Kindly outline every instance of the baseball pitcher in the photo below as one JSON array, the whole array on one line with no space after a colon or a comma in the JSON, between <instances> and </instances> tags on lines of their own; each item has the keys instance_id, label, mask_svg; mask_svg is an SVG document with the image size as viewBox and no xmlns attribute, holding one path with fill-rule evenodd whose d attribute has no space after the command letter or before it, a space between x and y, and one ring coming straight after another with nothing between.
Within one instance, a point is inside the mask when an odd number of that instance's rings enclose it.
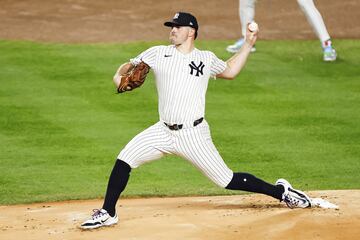
<instances>
[{"instance_id":1,"label":"baseball pitcher","mask_svg":"<svg viewBox=\"0 0 360 240\"><path fill-rule=\"evenodd\" d=\"M119 92L126 92L140 86L145 78L149 67L154 72L158 97L159 121L137 135L120 151L110 176L104 202L102 208L94 212L91 217L80 226L84 229L90 229L117 224L118 218L115 207L121 192L125 189L132 169L160 158L168 154L174 154L188 161L219 187L231 190L240 190L266 194L286 203L288 207L293 208L297 207L304 208L311 206L311 201L305 193L294 189L285 179L279 179L274 186L248 173L240 172L234 172L227 166L214 145L211 138L210 129L205 117L205 96L210 78L234 79L244 66L252 47L255 43L258 31L247 31L246 41L237 53L225 62L210 51L203 51L196 48L195 43L199 30L199 26L195 17L189 13L177 12L171 21L165 22L164 25L170 28L170 46L153 46L121 66L116 73L113 80Z\"/></svg>"}]
</instances>

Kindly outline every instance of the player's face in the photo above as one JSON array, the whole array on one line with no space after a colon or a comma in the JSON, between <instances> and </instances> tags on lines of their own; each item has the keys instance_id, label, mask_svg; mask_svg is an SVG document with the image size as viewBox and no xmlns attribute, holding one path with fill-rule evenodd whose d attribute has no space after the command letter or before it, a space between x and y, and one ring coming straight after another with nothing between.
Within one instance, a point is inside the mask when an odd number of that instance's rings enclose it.
<instances>
[{"instance_id":1,"label":"player's face","mask_svg":"<svg viewBox=\"0 0 360 240\"><path fill-rule=\"evenodd\" d=\"M171 43L175 45L179 45L183 43L189 38L190 34L191 28L186 26L173 26L170 32L169 39Z\"/></svg>"}]
</instances>

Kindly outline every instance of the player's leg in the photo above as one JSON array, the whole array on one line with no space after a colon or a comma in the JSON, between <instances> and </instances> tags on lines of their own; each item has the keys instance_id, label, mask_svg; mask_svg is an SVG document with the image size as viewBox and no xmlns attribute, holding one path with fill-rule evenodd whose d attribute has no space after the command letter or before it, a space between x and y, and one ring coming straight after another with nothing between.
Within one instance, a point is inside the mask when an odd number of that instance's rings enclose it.
<instances>
[{"instance_id":1,"label":"player's leg","mask_svg":"<svg viewBox=\"0 0 360 240\"><path fill-rule=\"evenodd\" d=\"M106 210L110 215L110 216L114 217L115 215L115 207L118 200L121 194L125 188L128 182L130 176L131 168L127 163L119 159L118 158L115 162L115 163L109 178L106 192L102 209Z\"/></svg>"},{"instance_id":2,"label":"player's leg","mask_svg":"<svg viewBox=\"0 0 360 240\"><path fill-rule=\"evenodd\" d=\"M286 180L278 181L276 185L270 184L248 173L238 172L234 173L227 167L212 141L209 128L205 120L201 125L197 126L192 132L179 135L178 154L191 162L195 166L201 170L209 179L219 186L231 190L239 190L264 194L275 198L281 201L285 201L290 207L307 207L310 205L310 201L305 194L298 190L294 190ZM296 204L292 202L297 201Z\"/></svg>"},{"instance_id":3,"label":"player's leg","mask_svg":"<svg viewBox=\"0 0 360 240\"><path fill-rule=\"evenodd\" d=\"M193 165L198 168L201 172L217 185L221 187L225 187L230 181L234 173L225 164L220 157L221 161L218 160L220 155L212 143L210 134L207 122L204 119L203 122L195 127L188 129L184 129L179 132L176 139L175 150L175 154L179 155L187 160Z\"/></svg>"},{"instance_id":4,"label":"player's leg","mask_svg":"<svg viewBox=\"0 0 360 240\"><path fill-rule=\"evenodd\" d=\"M205 120L203 123L194 128L191 133L183 134L179 135L179 139L181 143L179 149L179 154L188 160L199 169L211 180L217 185L224 188L235 190L242 190L252 192L263 193L274 197L280 200L284 189L280 187L269 184L247 173L233 173L225 163L214 145L211 138L209 127Z\"/></svg>"},{"instance_id":5,"label":"player's leg","mask_svg":"<svg viewBox=\"0 0 360 240\"><path fill-rule=\"evenodd\" d=\"M111 225L117 223L118 219L115 209L116 204L120 196L127 184L130 174L132 168L135 168L143 164L160 158L171 150L171 139L161 128L159 123L158 123L140 133L132 139L120 153L117 159L110 175L102 209L98 210L93 214L92 218L84 222L81 227L85 229L91 229Z\"/></svg>"},{"instance_id":6,"label":"player's leg","mask_svg":"<svg viewBox=\"0 0 360 240\"><path fill-rule=\"evenodd\" d=\"M336 52L334 48L332 46L331 39L324 22L322 17L320 13L316 7L313 1L314 0L297 0L298 3L301 9L305 15L309 23L313 29L315 33L319 39L320 40L324 55L324 61L332 61L336 60Z\"/></svg>"},{"instance_id":7,"label":"player's leg","mask_svg":"<svg viewBox=\"0 0 360 240\"><path fill-rule=\"evenodd\" d=\"M245 191L265 194L269 196L271 196L281 201L283 200L284 187L281 185L274 185L266 182L258 178L251 174L242 172L237 172L233 174L233 177L229 183L225 188L231 190L240 190Z\"/></svg>"},{"instance_id":8,"label":"player's leg","mask_svg":"<svg viewBox=\"0 0 360 240\"><path fill-rule=\"evenodd\" d=\"M256 0L239 0L239 13L240 21L241 25L242 37L233 44L228 46L227 46L226 50L231 53L235 53L239 51L241 47L244 43L244 40L246 36L247 24L253 21L254 21L255 11L255 4ZM250 50L253 52L257 51L256 50L255 46Z\"/></svg>"},{"instance_id":9,"label":"player's leg","mask_svg":"<svg viewBox=\"0 0 360 240\"><path fill-rule=\"evenodd\" d=\"M239 0L239 13L242 31L242 35L244 39L246 36L247 24L253 21L254 21L255 13L255 6L256 0Z\"/></svg>"},{"instance_id":10,"label":"player's leg","mask_svg":"<svg viewBox=\"0 0 360 240\"><path fill-rule=\"evenodd\" d=\"M104 203L103 208L109 212L112 217L115 212L115 205L121 193L125 188L132 168L136 168L141 165L148 162L161 158L164 154L169 153L172 144L170 137L164 132L160 126L159 122L140 133L131 140L119 154L110 176L107 190Z\"/></svg>"}]
</instances>

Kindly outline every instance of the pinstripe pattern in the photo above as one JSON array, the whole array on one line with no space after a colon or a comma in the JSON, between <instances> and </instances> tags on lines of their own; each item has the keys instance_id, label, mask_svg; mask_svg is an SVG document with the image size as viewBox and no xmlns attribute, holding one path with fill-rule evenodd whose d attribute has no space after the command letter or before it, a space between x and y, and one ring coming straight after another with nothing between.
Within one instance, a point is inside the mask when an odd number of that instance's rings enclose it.
<instances>
[{"instance_id":1,"label":"pinstripe pattern","mask_svg":"<svg viewBox=\"0 0 360 240\"><path fill-rule=\"evenodd\" d=\"M209 78L218 74L224 71L226 67L226 63L218 58L211 51L201 51L195 48L190 54L184 54L180 52L172 45L168 46L159 46L153 47L145 51L135 58L130 61L136 65L141 61L145 62L151 67L154 72L159 101L158 107L160 120L171 124L180 123L191 123L195 120L205 116L205 97ZM201 61L204 64L203 75L197 76L190 74L190 67L191 61L198 65Z\"/></svg>"},{"instance_id":2,"label":"pinstripe pattern","mask_svg":"<svg viewBox=\"0 0 360 240\"><path fill-rule=\"evenodd\" d=\"M223 160L213 143L211 138L210 133L209 127L206 121L205 122L196 127L190 128L183 131L179 131L175 133L178 137L175 139L177 140L175 144L176 154L186 159L200 170L205 175L216 184L221 187L226 187L232 179L233 173L226 165Z\"/></svg>"},{"instance_id":3,"label":"pinstripe pattern","mask_svg":"<svg viewBox=\"0 0 360 240\"><path fill-rule=\"evenodd\" d=\"M188 128L177 131L171 131L161 122L159 122L135 136L118 155L118 159L122 160L129 164L132 168L136 168L141 165L160 158L167 154L174 154L184 158L197 168L212 181L217 185L221 187L226 187L233 177L233 173L226 165L212 142L209 127L206 121L195 127Z\"/></svg>"},{"instance_id":4,"label":"pinstripe pattern","mask_svg":"<svg viewBox=\"0 0 360 240\"><path fill-rule=\"evenodd\" d=\"M172 145L173 142L170 136L164 132L160 122L159 122L135 136L125 147L118 156L118 159L121 159L127 162L132 168L136 168L140 165L160 158L166 154L173 152Z\"/></svg>"},{"instance_id":5,"label":"pinstripe pattern","mask_svg":"<svg viewBox=\"0 0 360 240\"><path fill-rule=\"evenodd\" d=\"M233 173L226 165L217 150L212 141L208 124L205 120L197 126L193 127L193 121L205 116L205 97L209 79L224 71L226 67L226 63L218 58L210 51L201 51L195 48L190 54L183 54L176 49L173 45L168 46L158 46L150 48L131 60L132 64L137 64L142 61L148 64L154 72L159 101L158 109L160 121L137 135L133 138L119 154L117 158L127 162L133 169L143 164L160 158L166 154L174 154L183 157L195 166L217 185L222 187L226 187L233 177ZM164 124L164 122L171 124L184 124L183 129L178 131L171 131Z\"/></svg>"}]
</instances>

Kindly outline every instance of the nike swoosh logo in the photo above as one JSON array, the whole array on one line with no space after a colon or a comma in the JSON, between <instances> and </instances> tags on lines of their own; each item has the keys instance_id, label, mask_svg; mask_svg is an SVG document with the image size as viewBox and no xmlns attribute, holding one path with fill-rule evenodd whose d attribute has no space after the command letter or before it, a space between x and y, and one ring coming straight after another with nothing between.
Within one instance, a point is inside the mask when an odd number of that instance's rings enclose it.
<instances>
[{"instance_id":1,"label":"nike swoosh logo","mask_svg":"<svg viewBox=\"0 0 360 240\"><path fill-rule=\"evenodd\" d=\"M101 220L101 222L102 224L106 222L109 218L108 218L104 220Z\"/></svg>"},{"instance_id":2,"label":"nike swoosh logo","mask_svg":"<svg viewBox=\"0 0 360 240\"><path fill-rule=\"evenodd\" d=\"M173 55L166 55L165 53L164 57L171 57Z\"/></svg>"}]
</instances>

